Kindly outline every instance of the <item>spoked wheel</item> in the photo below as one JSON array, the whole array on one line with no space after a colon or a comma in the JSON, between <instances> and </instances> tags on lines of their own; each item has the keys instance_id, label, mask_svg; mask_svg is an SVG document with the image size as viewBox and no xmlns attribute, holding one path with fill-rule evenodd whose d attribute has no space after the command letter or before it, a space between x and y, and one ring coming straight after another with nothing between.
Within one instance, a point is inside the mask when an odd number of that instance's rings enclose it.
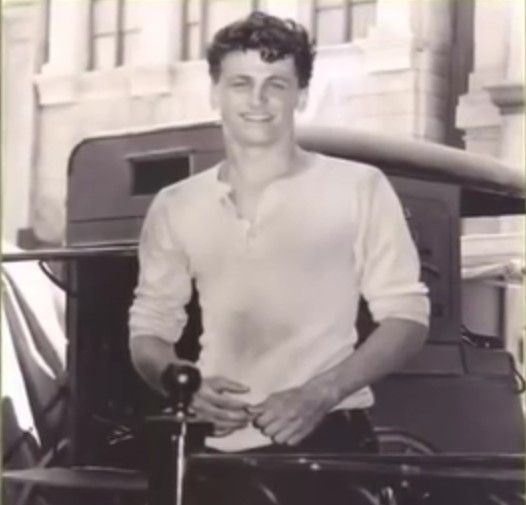
<instances>
[{"instance_id":1,"label":"spoked wheel","mask_svg":"<svg viewBox=\"0 0 526 505\"><path fill-rule=\"evenodd\" d=\"M376 494L364 487L360 486L354 486L348 489L349 492L348 497L345 503L355 505L382 505L381 496Z\"/></svg>"},{"instance_id":2,"label":"spoked wheel","mask_svg":"<svg viewBox=\"0 0 526 505\"><path fill-rule=\"evenodd\" d=\"M375 433L378 441L380 454L425 455L431 455L439 452L430 443L418 437L403 431L386 427L375 428Z\"/></svg>"},{"instance_id":3,"label":"spoked wheel","mask_svg":"<svg viewBox=\"0 0 526 505\"><path fill-rule=\"evenodd\" d=\"M437 453L436 449L428 442L418 437L403 431L397 429L385 427L375 428L375 432L378 442L380 454L409 455L431 455ZM396 486L382 486L375 495L379 505L403 505L406 503L420 503L424 504L428 503L428 495L418 490L412 489L410 483L406 481L402 481Z\"/></svg>"}]
</instances>

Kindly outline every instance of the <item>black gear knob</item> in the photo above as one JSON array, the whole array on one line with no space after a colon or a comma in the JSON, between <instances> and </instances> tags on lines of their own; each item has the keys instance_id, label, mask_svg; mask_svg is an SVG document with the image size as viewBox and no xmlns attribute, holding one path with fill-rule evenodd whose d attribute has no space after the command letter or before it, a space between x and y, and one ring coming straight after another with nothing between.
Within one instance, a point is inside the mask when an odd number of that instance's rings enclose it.
<instances>
[{"instance_id":1,"label":"black gear knob","mask_svg":"<svg viewBox=\"0 0 526 505\"><path fill-rule=\"evenodd\" d=\"M182 365L170 364L163 372L161 376L161 383L164 389L168 394L171 400L174 404L176 414L186 414L193 395L199 388L201 384L201 377L198 369L189 365Z\"/></svg>"}]
</instances>

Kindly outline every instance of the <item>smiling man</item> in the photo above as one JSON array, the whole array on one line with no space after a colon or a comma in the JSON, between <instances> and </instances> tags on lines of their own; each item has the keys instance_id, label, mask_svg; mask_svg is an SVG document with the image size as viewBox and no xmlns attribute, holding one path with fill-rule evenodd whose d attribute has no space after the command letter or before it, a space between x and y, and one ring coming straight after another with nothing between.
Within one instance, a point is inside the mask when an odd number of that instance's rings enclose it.
<instances>
[{"instance_id":1,"label":"smiling man","mask_svg":"<svg viewBox=\"0 0 526 505\"><path fill-rule=\"evenodd\" d=\"M160 389L160 373L171 363L181 362L172 349L187 322L184 307L190 298L192 278L196 282L203 314L202 351L197 364L204 380L191 405L197 416L214 424L215 434L206 441L209 446L222 451L256 450L346 452L375 450L375 440L365 411L374 403L369 385L398 367L424 344L429 312L426 287L419 281L419 262L397 198L385 176L375 167L304 151L295 143L294 114L305 106L315 51L305 30L297 24L257 12L246 19L227 26L217 33L208 51L212 103L222 118L226 157L219 165L159 192L147 214L140 243L140 274L135 300L130 312L131 352L137 370L151 386ZM378 327L358 349L355 325L360 295L366 299Z\"/></svg>"}]
</instances>

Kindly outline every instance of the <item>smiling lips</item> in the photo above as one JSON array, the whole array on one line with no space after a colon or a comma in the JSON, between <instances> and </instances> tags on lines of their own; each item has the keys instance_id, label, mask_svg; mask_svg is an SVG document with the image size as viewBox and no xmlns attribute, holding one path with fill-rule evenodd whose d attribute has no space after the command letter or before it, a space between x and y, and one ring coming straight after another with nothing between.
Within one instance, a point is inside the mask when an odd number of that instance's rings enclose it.
<instances>
[{"instance_id":1,"label":"smiling lips","mask_svg":"<svg viewBox=\"0 0 526 505\"><path fill-rule=\"evenodd\" d=\"M242 113L241 116L244 120L250 122L261 123L270 122L273 118L273 116L269 114L265 113Z\"/></svg>"}]
</instances>

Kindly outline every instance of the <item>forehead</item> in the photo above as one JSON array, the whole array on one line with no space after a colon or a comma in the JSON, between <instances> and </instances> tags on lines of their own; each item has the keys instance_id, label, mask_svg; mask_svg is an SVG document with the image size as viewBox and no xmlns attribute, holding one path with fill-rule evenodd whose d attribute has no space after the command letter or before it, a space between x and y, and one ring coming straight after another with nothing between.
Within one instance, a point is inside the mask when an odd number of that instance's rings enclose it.
<instances>
[{"instance_id":1,"label":"forehead","mask_svg":"<svg viewBox=\"0 0 526 505\"><path fill-rule=\"evenodd\" d=\"M221 77L227 78L241 75L259 77L266 77L277 76L292 79L296 79L296 72L293 57L289 56L273 62L267 62L263 60L257 50L249 50L245 51L234 51L227 54L223 59L221 63Z\"/></svg>"}]
</instances>

